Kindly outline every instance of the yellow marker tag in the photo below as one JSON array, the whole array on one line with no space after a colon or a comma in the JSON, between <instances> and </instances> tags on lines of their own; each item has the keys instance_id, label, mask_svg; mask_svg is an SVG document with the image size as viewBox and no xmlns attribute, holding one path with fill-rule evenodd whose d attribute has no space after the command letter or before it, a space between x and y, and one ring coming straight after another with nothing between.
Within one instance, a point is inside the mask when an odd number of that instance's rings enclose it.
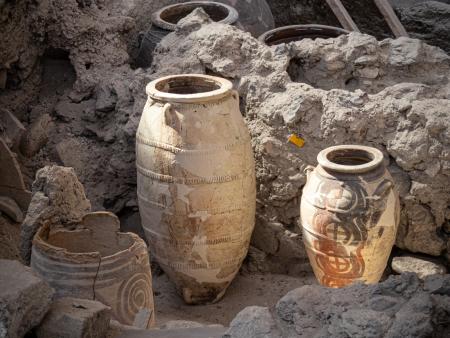
<instances>
[{"instance_id":1,"label":"yellow marker tag","mask_svg":"<svg viewBox=\"0 0 450 338\"><path fill-rule=\"evenodd\" d=\"M288 141L296 145L297 147L302 148L304 146L305 142L306 141L302 138L294 134L291 134L288 139Z\"/></svg>"}]
</instances>

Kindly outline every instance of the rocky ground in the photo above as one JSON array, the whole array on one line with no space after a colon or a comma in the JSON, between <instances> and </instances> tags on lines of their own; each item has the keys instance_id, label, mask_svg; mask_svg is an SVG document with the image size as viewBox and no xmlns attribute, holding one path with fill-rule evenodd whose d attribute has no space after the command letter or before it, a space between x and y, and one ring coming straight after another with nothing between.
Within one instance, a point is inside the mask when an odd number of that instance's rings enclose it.
<instances>
[{"instance_id":1,"label":"rocky ground","mask_svg":"<svg viewBox=\"0 0 450 338\"><path fill-rule=\"evenodd\" d=\"M223 338L246 337L251 338L314 337L448 337L450 330L449 316L450 312L450 275L428 277L423 284L413 273L399 276L393 276L384 282L373 286L356 285L343 289L331 289L318 286L305 286L290 292L279 301L273 310L263 307L249 307L244 310L231 322L229 330Z\"/></svg>"}]
</instances>

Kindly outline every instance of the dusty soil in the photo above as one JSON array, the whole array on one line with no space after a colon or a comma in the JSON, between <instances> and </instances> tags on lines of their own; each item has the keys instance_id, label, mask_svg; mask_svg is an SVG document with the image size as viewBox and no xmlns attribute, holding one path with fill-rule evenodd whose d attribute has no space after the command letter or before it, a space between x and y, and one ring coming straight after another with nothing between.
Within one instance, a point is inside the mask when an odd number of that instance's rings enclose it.
<instances>
[{"instance_id":1,"label":"dusty soil","mask_svg":"<svg viewBox=\"0 0 450 338\"><path fill-rule=\"evenodd\" d=\"M0 259L20 260L19 249L18 245L20 236L20 224L14 223L5 217L0 214Z\"/></svg>"},{"instance_id":2,"label":"dusty soil","mask_svg":"<svg viewBox=\"0 0 450 338\"><path fill-rule=\"evenodd\" d=\"M245 307L254 305L268 307L273 307L278 301L282 297L289 291L305 285L317 284L313 274L307 274L301 277L293 277L285 275L267 274L251 274L241 271L228 289L224 298L219 302L215 304L198 306L186 305L181 298L176 292L174 285L168 280L167 275L163 274L158 276L153 275L153 288L155 300L156 318L157 326L160 326L169 321L174 320L185 320L194 321L206 324L221 324L228 327L232 319Z\"/></svg>"}]
</instances>

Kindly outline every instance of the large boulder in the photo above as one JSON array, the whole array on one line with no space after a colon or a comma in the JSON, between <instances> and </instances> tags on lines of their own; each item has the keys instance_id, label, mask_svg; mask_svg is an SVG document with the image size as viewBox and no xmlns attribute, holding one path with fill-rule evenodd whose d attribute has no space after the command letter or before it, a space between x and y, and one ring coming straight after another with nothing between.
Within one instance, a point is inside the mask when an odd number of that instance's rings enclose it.
<instances>
[{"instance_id":1,"label":"large boulder","mask_svg":"<svg viewBox=\"0 0 450 338\"><path fill-rule=\"evenodd\" d=\"M24 266L18 261L0 259L0 337L5 338L21 338L30 330L39 324L42 319L47 312L50 306L54 292L45 281L42 280L33 273L30 268Z\"/></svg>"}]
</instances>

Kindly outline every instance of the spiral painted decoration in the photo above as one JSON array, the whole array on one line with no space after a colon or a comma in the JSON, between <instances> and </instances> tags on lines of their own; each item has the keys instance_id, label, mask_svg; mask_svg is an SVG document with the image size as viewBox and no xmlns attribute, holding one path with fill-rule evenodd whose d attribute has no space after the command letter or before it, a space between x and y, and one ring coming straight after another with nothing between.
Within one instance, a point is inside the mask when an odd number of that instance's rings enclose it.
<instances>
[{"instance_id":1,"label":"spiral painted decoration","mask_svg":"<svg viewBox=\"0 0 450 338\"><path fill-rule=\"evenodd\" d=\"M142 309L146 308L152 311L152 286L150 276L144 273L137 273L131 278L123 281L118 290L117 296L118 302L118 314L123 322L132 324L137 313Z\"/></svg>"}]
</instances>

